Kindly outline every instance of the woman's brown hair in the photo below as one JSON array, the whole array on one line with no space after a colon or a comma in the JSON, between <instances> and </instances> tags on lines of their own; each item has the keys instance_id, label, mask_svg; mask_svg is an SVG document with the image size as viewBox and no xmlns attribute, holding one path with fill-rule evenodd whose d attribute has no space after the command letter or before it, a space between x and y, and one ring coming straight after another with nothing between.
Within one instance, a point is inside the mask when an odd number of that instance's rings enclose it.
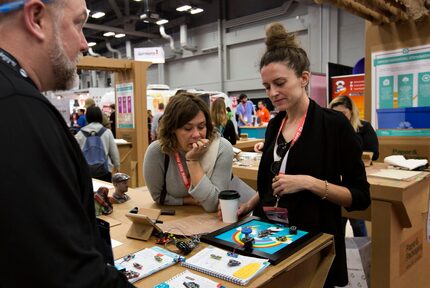
<instances>
[{"instance_id":1,"label":"woman's brown hair","mask_svg":"<svg viewBox=\"0 0 430 288\"><path fill-rule=\"evenodd\" d=\"M226 106L223 98L218 98L212 103L211 108L211 116L214 126L218 128L221 126L225 126L227 121L227 119Z\"/></svg>"},{"instance_id":2,"label":"woman's brown hair","mask_svg":"<svg viewBox=\"0 0 430 288\"><path fill-rule=\"evenodd\" d=\"M266 30L266 40L265 42L267 49L260 61L260 71L265 66L271 63L280 62L284 63L286 66L294 71L297 77L301 77L304 71L310 71L310 63L306 52L296 43L296 35L292 33L288 33L285 27L279 23L272 23Z\"/></svg>"},{"instance_id":3,"label":"woman's brown hair","mask_svg":"<svg viewBox=\"0 0 430 288\"><path fill-rule=\"evenodd\" d=\"M195 94L186 92L182 92L170 98L159 124L159 140L161 147L161 151L166 154L176 152L178 148L178 141L175 132L177 129L181 128L194 118L200 111L204 114L206 122L206 129L207 127L206 137L210 140L212 140L214 136L214 130L209 111L208 104Z\"/></svg>"}]
</instances>

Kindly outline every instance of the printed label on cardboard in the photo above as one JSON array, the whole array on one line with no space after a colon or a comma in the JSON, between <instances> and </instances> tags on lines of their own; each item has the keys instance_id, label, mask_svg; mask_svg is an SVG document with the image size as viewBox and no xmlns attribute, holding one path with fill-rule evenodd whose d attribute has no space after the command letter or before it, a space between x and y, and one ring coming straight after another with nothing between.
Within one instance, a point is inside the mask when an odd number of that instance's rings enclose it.
<instances>
[{"instance_id":1,"label":"printed label on cardboard","mask_svg":"<svg viewBox=\"0 0 430 288\"><path fill-rule=\"evenodd\" d=\"M414 234L405 241L401 243L400 248L400 275L401 275L413 266L417 262L423 257L423 230L421 229Z\"/></svg>"}]
</instances>

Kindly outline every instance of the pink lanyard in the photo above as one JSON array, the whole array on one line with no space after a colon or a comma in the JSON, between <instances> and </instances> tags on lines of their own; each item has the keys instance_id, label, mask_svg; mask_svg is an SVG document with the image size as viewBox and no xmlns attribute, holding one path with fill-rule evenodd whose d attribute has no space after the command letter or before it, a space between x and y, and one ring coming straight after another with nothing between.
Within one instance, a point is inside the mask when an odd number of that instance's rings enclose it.
<instances>
[{"instance_id":1,"label":"pink lanyard","mask_svg":"<svg viewBox=\"0 0 430 288\"><path fill-rule=\"evenodd\" d=\"M280 169L279 174L285 174L286 166L289 153L289 152L295 143L301 135L305 121L307 113L307 110L306 110L300 121L293 138L291 142L291 144L284 157L282 161ZM288 115L286 115L281 124L281 126L279 130L277 135L274 149L274 161L280 161L281 159L279 155L278 156L276 152L278 145L278 139L281 132L288 118Z\"/></svg>"},{"instance_id":2,"label":"pink lanyard","mask_svg":"<svg viewBox=\"0 0 430 288\"><path fill-rule=\"evenodd\" d=\"M180 158L179 153L176 152L175 155L175 157L178 169L182 179L183 183L187 190L190 188L190 178L187 177L184 167Z\"/></svg>"}]
</instances>

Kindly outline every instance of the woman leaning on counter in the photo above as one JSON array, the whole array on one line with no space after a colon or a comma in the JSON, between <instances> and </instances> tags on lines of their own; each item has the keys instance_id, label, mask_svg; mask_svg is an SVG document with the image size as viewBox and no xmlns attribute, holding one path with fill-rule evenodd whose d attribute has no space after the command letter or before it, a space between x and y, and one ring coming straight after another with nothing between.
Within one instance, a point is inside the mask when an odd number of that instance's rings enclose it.
<instances>
[{"instance_id":1,"label":"woman leaning on counter","mask_svg":"<svg viewBox=\"0 0 430 288\"><path fill-rule=\"evenodd\" d=\"M238 213L243 214L253 211L255 216L270 217L270 211L276 207L288 215L289 224L306 231L322 232L334 235L336 255L324 287L345 286L348 282L344 236L342 231L341 210L342 206L349 210L359 210L366 209L370 203L369 186L361 156L361 149L351 125L343 115L329 109L322 108L307 96L307 89L310 79L310 65L306 52L295 42L295 35L289 34L281 24L272 24L266 32L266 43L267 49L260 62L260 73L266 92L279 114L268 123L261 161L259 166L257 183L258 193L249 201L240 207Z\"/></svg>"},{"instance_id":2,"label":"woman leaning on counter","mask_svg":"<svg viewBox=\"0 0 430 288\"><path fill-rule=\"evenodd\" d=\"M144 162L144 174L145 182L154 200L159 203L169 205L201 205L206 211L211 212L216 210L218 206L218 196L219 192L228 188L232 173L233 152L231 144L224 138L219 136L215 131L211 120L208 106L201 98L190 93L183 92L171 97L159 125L159 140L151 143L146 152Z\"/></svg>"}]
</instances>

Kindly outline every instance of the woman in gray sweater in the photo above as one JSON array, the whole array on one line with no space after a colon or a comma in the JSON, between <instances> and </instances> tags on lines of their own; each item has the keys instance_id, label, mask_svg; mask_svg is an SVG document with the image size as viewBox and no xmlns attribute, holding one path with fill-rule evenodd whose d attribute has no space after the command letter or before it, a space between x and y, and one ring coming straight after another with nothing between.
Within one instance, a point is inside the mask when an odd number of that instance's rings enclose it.
<instances>
[{"instance_id":1,"label":"woman in gray sweater","mask_svg":"<svg viewBox=\"0 0 430 288\"><path fill-rule=\"evenodd\" d=\"M144 174L145 182L155 202L167 205L200 205L209 213L217 210L219 192L228 188L231 179L233 154L232 145L225 139L218 136L213 127L208 106L203 100L194 94L184 92L171 97L159 125L159 140L151 143L146 152L144 162Z\"/></svg>"}]
</instances>

